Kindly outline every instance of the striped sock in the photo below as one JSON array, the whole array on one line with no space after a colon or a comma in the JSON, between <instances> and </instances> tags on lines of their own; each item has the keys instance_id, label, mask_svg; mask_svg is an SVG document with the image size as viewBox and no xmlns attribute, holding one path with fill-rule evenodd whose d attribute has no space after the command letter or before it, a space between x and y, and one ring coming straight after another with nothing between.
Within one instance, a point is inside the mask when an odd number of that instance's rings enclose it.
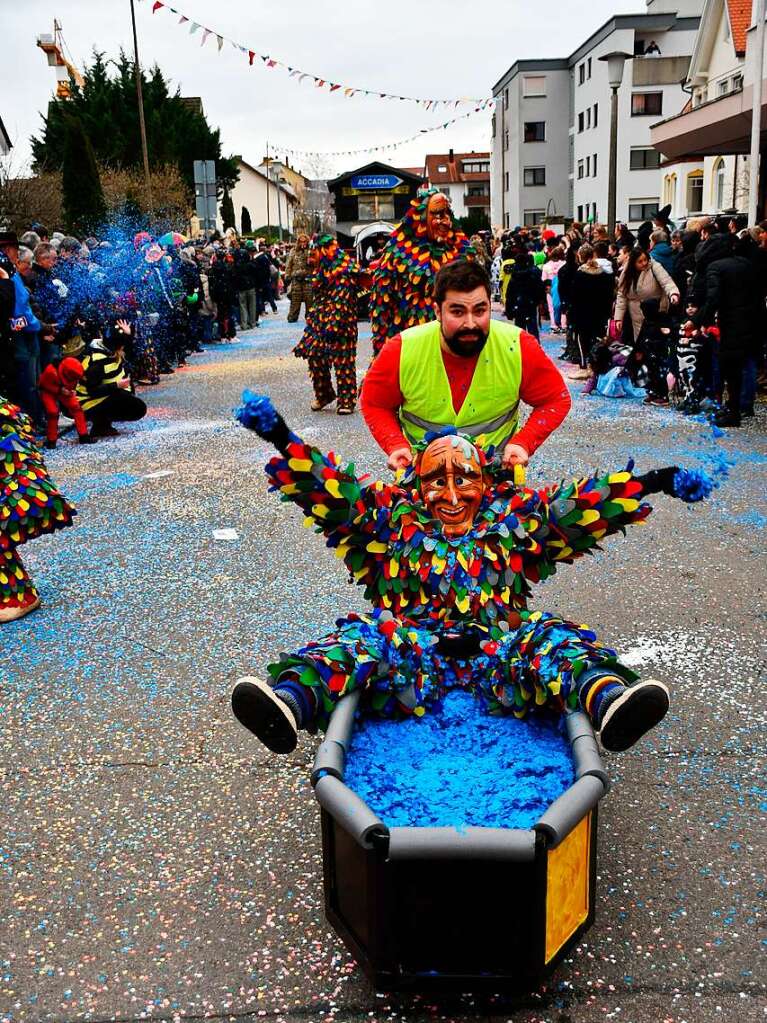
<instances>
[{"instance_id":1,"label":"striped sock","mask_svg":"<svg viewBox=\"0 0 767 1023\"><path fill-rule=\"evenodd\" d=\"M297 727L301 728L306 726L314 717L316 702L311 689L303 685L299 681L288 678L282 678L274 687L275 695L290 708L296 719Z\"/></svg>"},{"instance_id":2,"label":"striped sock","mask_svg":"<svg viewBox=\"0 0 767 1023\"><path fill-rule=\"evenodd\" d=\"M592 669L579 682L578 694L581 707L588 715L594 727L598 732L606 709L626 688L625 681L613 674Z\"/></svg>"}]
</instances>

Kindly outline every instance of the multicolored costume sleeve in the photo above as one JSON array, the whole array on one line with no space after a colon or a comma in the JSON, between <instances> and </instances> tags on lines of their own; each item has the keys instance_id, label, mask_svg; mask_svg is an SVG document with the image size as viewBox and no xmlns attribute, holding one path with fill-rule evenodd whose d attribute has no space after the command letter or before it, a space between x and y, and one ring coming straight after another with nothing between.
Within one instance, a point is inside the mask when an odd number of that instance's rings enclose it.
<instances>
[{"instance_id":1,"label":"multicolored costume sleeve","mask_svg":"<svg viewBox=\"0 0 767 1023\"><path fill-rule=\"evenodd\" d=\"M428 235L426 217L428 201L438 189L424 189L413 200L402 221L392 234L373 273L370 301L371 327L374 353L378 354L387 339L407 328L433 320L432 292L435 275L442 266L457 259L472 256L474 252L466 235L453 227L444 241L432 241Z\"/></svg>"},{"instance_id":2,"label":"multicolored costume sleeve","mask_svg":"<svg viewBox=\"0 0 767 1023\"><path fill-rule=\"evenodd\" d=\"M34 436L29 419L19 408L0 397L0 619L17 616L16 611L37 603L38 595L18 556L17 547L35 537L71 525L75 509L59 492L49 477L42 455L34 442Z\"/></svg>"},{"instance_id":3,"label":"multicolored costume sleeve","mask_svg":"<svg viewBox=\"0 0 767 1023\"><path fill-rule=\"evenodd\" d=\"M523 513L525 526L528 533L527 546L523 554L524 572L527 579L534 583L551 576L560 562L572 563L574 559L594 550L605 536L618 532L624 533L627 525L643 522L652 510L649 504L641 502L642 485L631 473L631 463L626 470L583 478L538 492L528 491L527 503Z\"/></svg>"}]
</instances>

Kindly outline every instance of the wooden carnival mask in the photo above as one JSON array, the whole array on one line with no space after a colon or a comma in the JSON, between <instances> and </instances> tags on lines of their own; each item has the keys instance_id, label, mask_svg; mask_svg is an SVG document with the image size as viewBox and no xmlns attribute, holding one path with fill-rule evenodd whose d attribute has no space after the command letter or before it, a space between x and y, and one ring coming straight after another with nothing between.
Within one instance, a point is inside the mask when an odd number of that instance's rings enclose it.
<instances>
[{"instance_id":1,"label":"wooden carnival mask","mask_svg":"<svg viewBox=\"0 0 767 1023\"><path fill-rule=\"evenodd\" d=\"M453 227L452 214L449 199L443 193L436 193L429 198L426 211L426 223L428 236L433 241L445 241Z\"/></svg>"},{"instance_id":2,"label":"wooden carnival mask","mask_svg":"<svg viewBox=\"0 0 767 1023\"><path fill-rule=\"evenodd\" d=\"M457 435L449 435L432 441L420 455L416 468L420 495L430 514L441 523L445 536L452 538L464 535L471 529L485 493L485 480L477 449L466 439Z\"/></svg>"}]
</instances>

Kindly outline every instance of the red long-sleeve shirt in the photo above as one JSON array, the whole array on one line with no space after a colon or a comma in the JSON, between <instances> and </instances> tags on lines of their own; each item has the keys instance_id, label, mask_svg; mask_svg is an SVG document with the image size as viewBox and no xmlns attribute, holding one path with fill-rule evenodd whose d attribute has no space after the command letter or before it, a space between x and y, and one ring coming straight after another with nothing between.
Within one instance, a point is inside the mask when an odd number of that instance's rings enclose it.
<instances>
[{"instance_id":1,"label":"red long-sleeve shirt","mask_svg":"<svg viewBox=\"0 0 767 1023\"><path fill-rule=\"evenodd\" d=\"M513 443L520 445L531 455L563 421L572 406L569 391L559 371L532 335L522 331L520 342L522 371L520 385L520 399L533 409L526 423L512 438ZM402 431L397 413L404 400L399 381L401 336L397 335L387 341L367 372L361 394L361 410L372 435L387 455L397 448L410 446ZM450 385L454 410L458 414L469 390L479 355L469 358L442 351L442 358Z\"/></svg>"}]
</instances>

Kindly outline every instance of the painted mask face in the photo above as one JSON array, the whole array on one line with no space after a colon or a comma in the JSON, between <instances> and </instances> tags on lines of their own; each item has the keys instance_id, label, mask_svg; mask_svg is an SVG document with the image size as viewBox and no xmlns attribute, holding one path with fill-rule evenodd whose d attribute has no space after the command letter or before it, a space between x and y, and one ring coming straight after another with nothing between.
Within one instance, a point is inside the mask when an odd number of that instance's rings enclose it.
<instances>
[{"instance_id":1,"label":"painted mask face","mask_svg":"<svg viewBox=\"0 0 767 1023\"><path fill-rule=\"evenodd\" d=\"M472 527L484 494L485 486L482 470L476 448L463 438L453 435L435 440L422 452L418 465L419 491L430 514L441 523L445 537L457 537L466 534Z\"/></svg>"},{"instance_id":2,"label":"painted mask face","mask_svg":"<svg viewBox=\"0 0 767 1023\"><path fill-rule=\"evenodd\" d=\"M432 241L445 241L452 227L452 214L448 198L442 194L435 194L428 200L426 215L427 230L429 237Z\"/></svg>"}]
</instances>

